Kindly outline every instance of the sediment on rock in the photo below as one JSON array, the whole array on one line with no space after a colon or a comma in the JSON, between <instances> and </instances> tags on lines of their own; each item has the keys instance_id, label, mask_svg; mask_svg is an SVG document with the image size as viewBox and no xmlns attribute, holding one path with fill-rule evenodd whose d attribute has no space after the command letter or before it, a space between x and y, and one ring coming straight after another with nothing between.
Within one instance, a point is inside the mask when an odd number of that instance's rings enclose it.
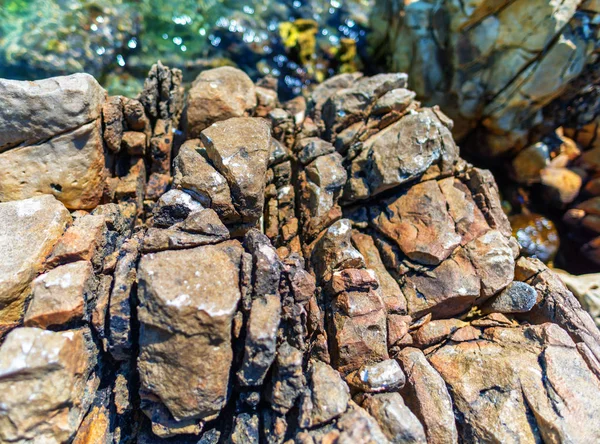
<instances>
[{"instance_id":1,"label":"sediment on rock","mask_svg":"<svg viewBox=\"0 0 600 444\"><path fill-rule=\"evenodd\" d=\"M451 136L452 122L437 108L424 108L407 88L406 74L336 76L317 87L310 98L283 103L249 83L246 75L233 69L205 71L194 84L180 125L183 102L179 73L158 63L151 71L143 93L136 99L110 97L99 105L98 124L105 170L100 201L82 206L37 186L39 177L26 178L21 194L0 197L0 248L6 263L0 270L0 383L12 397L0 411L0 440L11 442L176 442L357 443L542 442L596 442L600 436L595 420L600 412L600 332L572 294L545 264L523 257L502 209L493 177L463 161ZM28 140L28 126L13 140Z\"/></svg>"}]
</instances>

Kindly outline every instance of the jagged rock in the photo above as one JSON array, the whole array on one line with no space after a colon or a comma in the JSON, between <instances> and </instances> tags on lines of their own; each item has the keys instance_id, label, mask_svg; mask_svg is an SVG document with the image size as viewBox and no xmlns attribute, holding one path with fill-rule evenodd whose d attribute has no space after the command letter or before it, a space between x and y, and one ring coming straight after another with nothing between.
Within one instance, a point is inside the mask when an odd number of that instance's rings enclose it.
<instances>
[{"instance_id":1,"label":"jagged rock","mask_svg":"<svg viewBox=\"0 0 600 444\"><path fill-rule=\"evenodd\" d=\"M316 242L311 257L312 265L315 269L318 277L330 278L334 271L343 269L358 268L365 268L364 258L352 245L351 240L352 230L350 221L346 219L342 219L333 224L328 228L323 236Z\"/></svg>"},{"instance_id":2,"label":"jagged rock","mask_svg":"<svg viewBox=\"0 0 600 444\"><path fill-rule=\"evenodd\" d=\"M91 303L96 284L93 278L93 270L91 262L85 261L80 261L60 266L36 278L32 284L33 296L25 315L24 326L44 328L61 325L77 320L82 320L84 316L88 317L86 311L87 304Z\"/></svg>"},{"instance_id":3,"label":"jagged rock","mask_svg":"<svg viewBox=\"0 0 600 444\"><path fill-rule=\"evenodd\" d=\"M300 423L302 427L314 427L327 422L339 416L346 411L350 399L350 395L348 387L339 374L335 370L325 363L318 361L312 361L309 365L307 377L308 381L308 389L302 399L300 407Z\"/></svg>"},{"instance_id":4,"label":"jagged rock","mask_svg":"<svg viewBox=\"0 0 600 444\"><path fill-rule=\"evenodd\" d=\"M217 169L227 180L231 191L232 200L234 205L244 221L252 223L256 222L262 214L264 202L265 177L270 150L270 142L271 138L269 126L265 120L257 118L232 118L225 121L215 123L200 133L206 149L206 153Z\"/></svg>"},{"instance_id":5,"label":"jagged rock","mask_svg":"<svg viewBox=\"0 0 600 444\"><path fill-rule=\"evenodd\" d=\"M197 77L193 83L188 95L187 112L187 129L190 137L198 137L202 131L210 126L215 122L235 117L247 116L256 107L257 99L254 83L244 72L238 69L226 66L204 71Z\"/></svg>"},{"instance_id":6,"label":"jagged rock","mask_svg":"<svg viewBox=\"0 0 600 444\"><path fill-rule=\"evenodd\" d=\"M373 272L369 270L348 269L335 273L344 275L340 291L333 299L331 304L330 339L332 361L339 371L346 373L356 370L365 362L375 362L388 359L387 340L387 325L385 307L378 289L378 283Z\"/></svg>"},{"instance_id":7,"label":"jagged rock","mask_svg":"<svg viewBox=\"0 0 600 444\"><path fill-rule=\"evenodd\" d=\"M364 168L364 178L355 179L357 184L350 180L350 187L344 195L345 200L365 199L412 180L422 175L432 164L436 163L442 159L442 171L446 172L451 169L458 157L458 149L455 145L449 130L432 109L424 109L409 114L365 141L362 149L368 159L364 167L356 167L360 170ZM361 154L355 162L365 162ZM366 196L361 188L368 190Z\"/></svg>"},{"instance_id":8,"label":"jagged rock","mask_svg":"<svg viewBox=\"0 0 600 444\"><path fill-rule=\"evenodd\" d=\"M407 193L387 202L386 211L381 212L374 221L375 226L391 239L395 239L402 251L411 259L421 263L433 265L438 264L448 257L461 242L461 237L455 232L454 221L446 210L446 201L436 181L427 181L413 186Z\"/></svg>"},{"instance_id":9,"label":"jagged rock","mask_svg":"<svg viewBox=\"0 0 600 444\"><path fill-rule=\"evenodd\" d=\"M122 148L126 150L127 153L133 156L142 156L146 153L147 138L146 134L142 132L134 131L125 131L122 136Z\"/></svg>"},{"instance_id":10,"label":"jagged rock","mask_svg":"<svg viewBox=\"0 0 600 444\"><path fill-rule=\"evenodd\" d=\"M120 361L127 360L130 356L132 348L131 326L132 300L132 292L135 287L137 279L137 265L139 254L141 239L141 233L139 233L126 241L125 242L119 252L119 257L115 268L113 285L110 297L110 302L108 308L108 318L110 329L108 340L108 350L115 359Z\"/></svg>"},{"instance_id":11,"label":"jagged rock","mask_svg":"<svg viewBox=\"0 0 600 444\"><path fill-rule=\"evenodd\" d=\"M342 164L343 159L340 154L335 152L315 158L304 170L305 180L303 187L302 197L307 213L303 217L311 222L305 224L306 236L313 237L329 224L341 216L341 210L337 203L347 178L346 172Z\"/></svg>"},{"instance_id":12,"label":"jagged rock","mask_svg":"<svg viewBox=\"0 0 600 444\"><path fill-rule=\"evenodd\" d=\"M381 74L370 77L364 77L357 80L353 85L346 88L337 90L323 103L323 119L329 132L338 132L342 129L347 127L353 123L367 117L371 107L377 99L387 92L397 88L402 88L406 86L407 82L407 76L402 73L396 73L392 74Z\"/></svg>"},{"instance_id":13,"label":"jagged rock","mask_svg":"<svg viewBox=\"0 0 600 444\"><path fill-rule=\"evenodd\" d=\"M19 145L23 146L34 145L63 133L70 132L95 120L100 117L103 103L106 98L106 93L94 78L88 74L79 73L68 76L51 78L34 82L26 81L18 81L2 79L0 83L0 95L3 99L3 107L0 113L0 153Z\"/></svg>"},{"instance_id":14,"label":"jagged rock","mask_svg":"<svg viewBox=\"0 0 600 444\"><path fill-rule=\"evenodd\" d=\"M67 224L71 222L71 216L64 206L52 196L41 196L33 198L14 202L0 203L0 255L3 259L0 263L0 324L13 322L20 318L24 300L28 296L30 283L41 270L45 260L63 233Z\"/></svg>"},{"instance_id":15,"label":"jagged rock","mask_svg":"<svg viewBox=\"0 0 600 444\"><path fill-rule=\"evenodd\" d=\"M55 245L50 256L47 261L48 265L53 266L75 261L91 261L97 257L96 255L102 245L105 241L106 231L105 217L101 215L92 215L86 214L75 219L73 224L69 226L64 234Z\"/></svg>"},{"instance_id":16,"label":"jagged rock","mask_svg":"<svg viewBox=\"0 0 600 444\"><path fill-rule=\"evenodd\" d=\"M227 402L229 374L232 359L231 332L232 321L240 298L239 277L242 248L235 240L215 246L205 246L177 252L168 251L143 255L139 267L139 298L138 315L140 322L138 367L141 385L140 394L143 400L153 403L161 401L176 420L206 420L214 417ZM196 379L189 380L192 373Z\"/></svg>"},{"instance_id":17,"label":"jagged rock","mask_svg":"<svg viewBox=\"0 0 600 444\"><path fill-rule=\"evenodd\" d=\"M259 444L259 419L257 414L242 413L236 416L232 433L231 434L230 440L232 444Z\"/></svg>"},{"instance_id":18,"label":"jagged rock","mask_svg":"<svg viewBox=\"0 0 600 444\"><path fill-rule=\"evenodd\" d=\"M461 439L468 441L508 441L534 442L556 440L560 442L594 442L600 435L600 430L592 418L600 409L597 399L592 393L597 393L600 388L600 382L591 372L569 335L557 325L544 324L536 326L517 328L491 328L486 330L481 340L443 346L429 357L431 363L442 376L453 393L454 407L464 419L461 429Z\"/></svg>"},{"instance_id":19,"label":"jagged rock","mask_svg":"<svg viewBox=\"0 0 600 444\"><path fill-rule=\"evenodd\" d=\"M335 151L335 147L331 143L317 137L309 137L311 138L302 139L296 149L298 152L298 159L302 164L306 165L310 163L314 160L324 155L333 153Z\"/></svg>"},{"instance_id":20,"label":"jagged rock","mask_svg":"<svg viewBox=\"0 0 600 444\"><path fill-rule=\"evenodd\" d=\"M118 152L121 148L121 144L123 137L124 128L123 127L123 100L121 96L110 96L104 103L102 107L103 134L106 145L112 152Z\"/></svg>"},{"instance_id":21,"label":"jagged rock","mask_svg":"<svg viewBox=\"0 0 600 444\"><path fill-rule=\"evenodd\" d=\"M527 141L527 132L539 122L542 109L565 90L570 82L593 67L594 55L593 42L597 40L593 33L585 33L589 23L597 17L598 11L587 2L568 1L558 4L544 0L535 1L523 0L498 2L491 5L485 2L477 2L465 8L459 1L449 1L440 6L431 0L406 3L386 0L377 4L371 16L371 43L374 48L386 48L392 69L408 73L409 86L428 104L439 104L458 123L454 134L461 138L479 123L484 128L484 137L476 144L480 155L500 155L515 147L523 147Z\"/></svg>"},{"instance_id":22,"label":"jagged rock","mask_svg":"<svg viewBox=\"0 0 600 444\"><path fill-rule=\"evenodd\" d=\"M4 442L26 443L33 442L62 443L69 442L77 430L93 399L94 393L99 384L99 380L93 373L97 358L97 352L87 328L60 332L52 332L34 328L18 328L9 333L0 349L0 387L2 394L2 408L0 412L0 439Z\"/></svg>"},{"instance_id":23,"label":"jagged rock","mask_svg":"<svg viewBox=\"0 0 600 444\"><path fill-rule=\"evenodd\" d=\"M376 76L342 75L316 87L313 96L278 104L277 95L260 91L256 112L244 103L247 95L258 96L253 86L223 97L224 89L195 91L214 100L196 115L219 121L197 133L201 139L186 140L178 125L182 94L180 71L155 64L138 100L120 98L122 116L107 103L100 138L113 148L123 128L120 152L108 152L103 166L109 177L92 212L69 212L51 196L0 205L0 252L6 255L4 276L8 317L0 321L0 339L9 334L0 352L10 343L18 357L9 359L12 366L31 358L26 341L10 339L20 328L22 304L35 283L25 322L65 331L69 342L82 330L91 365L73 375L88 384L89 390L43 412L45 422L21 429L33 436L9 442L180 442L342 443L532 441L597 442L595 419L600 388L600 331L556 275L537 260L524 258L504 213L493 176L462 161L450 134L452 122L436 108L421 108L402 73ZM552 153L546 169L573 168L573 146ZM60 361L28 372L18 383L41 384L47 373L60 373ZM580 223L593 228L598 202L582 203ZM11 409L39 414L25 389ZM213 109L223 98L239 111L227 120ZM58 417L69 419L60 439L46 438ZM0 382L13 391L14 375L0 371ZM47 360L54 347L43 343L38 354ZM82 353L70 350L60 357L69 361ZM104 353L96 351L89 328ZM7 410L0 404L0 422ZM60 408L60 417L46 411ZM22 149L11 147L0 156Z\"/></svg>"},{"instance_id":24,"label":"jagged rock","mask_svg":"<svg viewBox=\"0 0 600 444\"><path fill-rule=\"evenodd\" d=\"M421 444L427 443L425 432L423 427L416 416L409 410L400 394L396 393L383 393L366 396L361 405L372 417L376 419L383 432L392 444L406 444L410 443Z\"/></svg>"},{"instance_id":25,"label":"jagged rock","mask_svg":"<svg viewBox=\"0 0 600 444\"><path fill-rule=\"evenodd\" d=\"M600 274L596 273L585 274L577 276L568 274L562 270L555 269L553 270L558 273L559 277L565 284L568 288L578 299L585 310L588 311L595 321L596 325L600 325Z\"/></svg>"},{"instance_id":26,"label":"jagged rock","mask_svg":"<svg viewBox=\"0 0 600 444\"><path fill-rule=\"evenodd\" d=\"M303 370L303 355L301 351L285 342L277 349L277 356L274 367L274 372L270 388L266 395L273 409L281 413L285 414L294 406L295 402L306 382Z\"/></svg>"},{"instance_id":27,"label":"jagged rock","mask_svg":"<svg viewBox=\"0 0 600 444\"><path fill-rule=\"evenodd\" d=\"M458 443L458 434L453 411L453 403L444 381L438 372L434 369L420 350L412 348L404 348L399 354L398 358L402 365L407 378L407 382L403 392L404 397L408 405L417 416L425 428L428 443Z\"/></svg>"},{"instance_id":28,"label":"jagged rock","mask_svg":"<svg viewBox=\"0 0 600 444\"><path fill-rule=\"evenodd\" d=\"M461 328L467 325L466 323L458 319L442 319L438 320L433 320L420 327L412 334L413 340L413 344L418 347L425 347L433 345L445 339Z\"/></svg>"},{"instance_id":29,"label":"jagged rock","mask_svg":"<svg viewBox=\"0 0 600 444\"><path fill-rule=\"evenodd\" d=\"M206 153L199 140L186 140L174 162L174 186L185 190L195 196L197 200L207 207L214 209L225 222L236 220L240 218L232 203L231 191L226 179L212 166L206 158Z\"/></svg>"},{"instance_id":30,"label":"jagged rock","mask_svg":"<svg viewBox=\"0 0 600 444\"><path fill-rule=\"evenodd\" d=\"M69 131L61 133L36 145L22 146L0 153L0 201L19 200L42 194L52 194L70 209L92 209L100 203L105 176L104 165L104 153L101 124L98 119Z\"/></svg>"}]
</instances>

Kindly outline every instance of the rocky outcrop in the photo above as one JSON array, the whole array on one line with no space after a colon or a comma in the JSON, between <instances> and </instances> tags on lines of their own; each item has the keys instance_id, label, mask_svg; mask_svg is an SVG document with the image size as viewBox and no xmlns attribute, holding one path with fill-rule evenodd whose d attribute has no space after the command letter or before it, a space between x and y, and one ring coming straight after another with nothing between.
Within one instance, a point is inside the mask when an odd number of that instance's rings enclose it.
<instances>
[{"instance_id":1,"label":"rocky outcrop","mask_svg":"<svg viewBox=\"0 0 600 444\"><path fill-rule=\"evenodd\" d=\"M107 179L101 202L91 211L71 211L50 195L0 204L0 248L10 260L2 273L7 293L0 333L0 384L12 397L0 407L0 439L9 442L141 442L313 443L596 442L600 432L594 421L600 412L600 332L576 298L542 262L522 256L501 206L497 187L490 173L463 162L450 134L452 123L439 109L423 107L406 87L406 75L342 75L320 85L309 100L264 100L265 91L244 88L244 94L258 96L259 107L241 105L234 116L222 105L227 89L197 90L205 104L199 108L190 94L187 106L202 114L206 126L172 145L180 110L179 73L157 64L139 99L109 98L102 112ZM228 82L242 76L228 71Z\"/></svg>"},{"instance_id":2,"label":"rocky outcrop","mask_svg":"<svg viewBox=\"0 0 600 444\"><path fill-rule=\"evenodd\" d=\"M562 94L567 92L573 80L595 70L593 63L597 55L597 35L594 29L600 11L594 1L567 1L558 3L546 0L532 1L527 0L488 2L478 1L465 6L459 1L450 0L439 3L429 0L406 2L382 0L377 3L371 18L373 32L370 37L372 46L381 58L387 57L392 68L409 73L409 84L426 103L440 105L458 125L454 133L460 138L480 124L485 142L477 145L480 154L496 156L523 147L528 143L529 131L542 120L544 108Z\"/></svg>"}]
</instances>

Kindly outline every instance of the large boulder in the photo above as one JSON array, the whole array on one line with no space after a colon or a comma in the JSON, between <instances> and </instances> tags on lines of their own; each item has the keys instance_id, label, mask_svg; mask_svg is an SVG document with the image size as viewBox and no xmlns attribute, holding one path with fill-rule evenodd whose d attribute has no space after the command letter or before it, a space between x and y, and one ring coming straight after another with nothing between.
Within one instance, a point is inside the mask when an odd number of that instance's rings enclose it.
<instances>
[{"instance_id":1,"label":"large boulder","mask_svg":"<svg viewBox=\"0 0 600 444\"><path fill-rule=\"evenodd\" d=\"M34 82L0 79L0 95L3 101L3 105L0 111L0 152L5 151L13 147L35 145L58 135L74 130L79 127L96 120L100 117L103 103L106 98L106 92L90 74L79 73L68 76L51 78Z\"/></svg>"}]
</instances>

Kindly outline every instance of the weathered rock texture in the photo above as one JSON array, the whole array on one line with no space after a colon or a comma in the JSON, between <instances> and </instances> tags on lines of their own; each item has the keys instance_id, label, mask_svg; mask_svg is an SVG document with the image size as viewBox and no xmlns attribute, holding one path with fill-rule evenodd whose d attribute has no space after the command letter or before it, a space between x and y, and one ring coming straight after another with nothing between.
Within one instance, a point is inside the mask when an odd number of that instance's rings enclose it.
<instances>
[{"instance_id":1,"label":"weathered rock texture","mask_svg":"<svg viewBox=\"0 0 600 444\"><path fill-rule=\"evenodd\" d=\"M409 1L383 0L377 2L371 18L373 32L370 37L373 48L382 57L387 57L392 68L409 73L410 85L427 104L438 104L458 123L454 134L461 137L480 124L485 141L476 148L486 155L497 155L527 145L530 130L542 121L544 108L568 90L574 79L597 75L598 36L597 28L600 9L594 0L569 0L557 2L548 0L524 0L474 1L466 4L459 0L445 0L441 2L430 0Z\"/></svg>"},{"instance_id":2,"label":"weathered rock texture","mask_svg":"<svg viewBox=\"0 0 600 444\"><path fill-rule=\"evenodd\" d=\"M232 69L202 74L187 102L188 133L172 147L181 109L180 74L159 64L152 71L139 99L109 98L102 107L104 154L108 164L101 202L89 211L69 211L51 195L0 203L0 250L6 259L0 273L0 441L66 443L324 443L597 442L600 438L600 334L593 320L555 274L540 261L522 257L501 206L492 174L463 162L451 135L452 123L438 108L424 108L407 88L405 74L339 75L317 87L310 98L284 102L260 100L266 93L248 85L243 74ZM39 177L24 178L24 188L35 185ZM190 116L198 117L196 129L189 128Z\"/></svg>"}]
</instances>

